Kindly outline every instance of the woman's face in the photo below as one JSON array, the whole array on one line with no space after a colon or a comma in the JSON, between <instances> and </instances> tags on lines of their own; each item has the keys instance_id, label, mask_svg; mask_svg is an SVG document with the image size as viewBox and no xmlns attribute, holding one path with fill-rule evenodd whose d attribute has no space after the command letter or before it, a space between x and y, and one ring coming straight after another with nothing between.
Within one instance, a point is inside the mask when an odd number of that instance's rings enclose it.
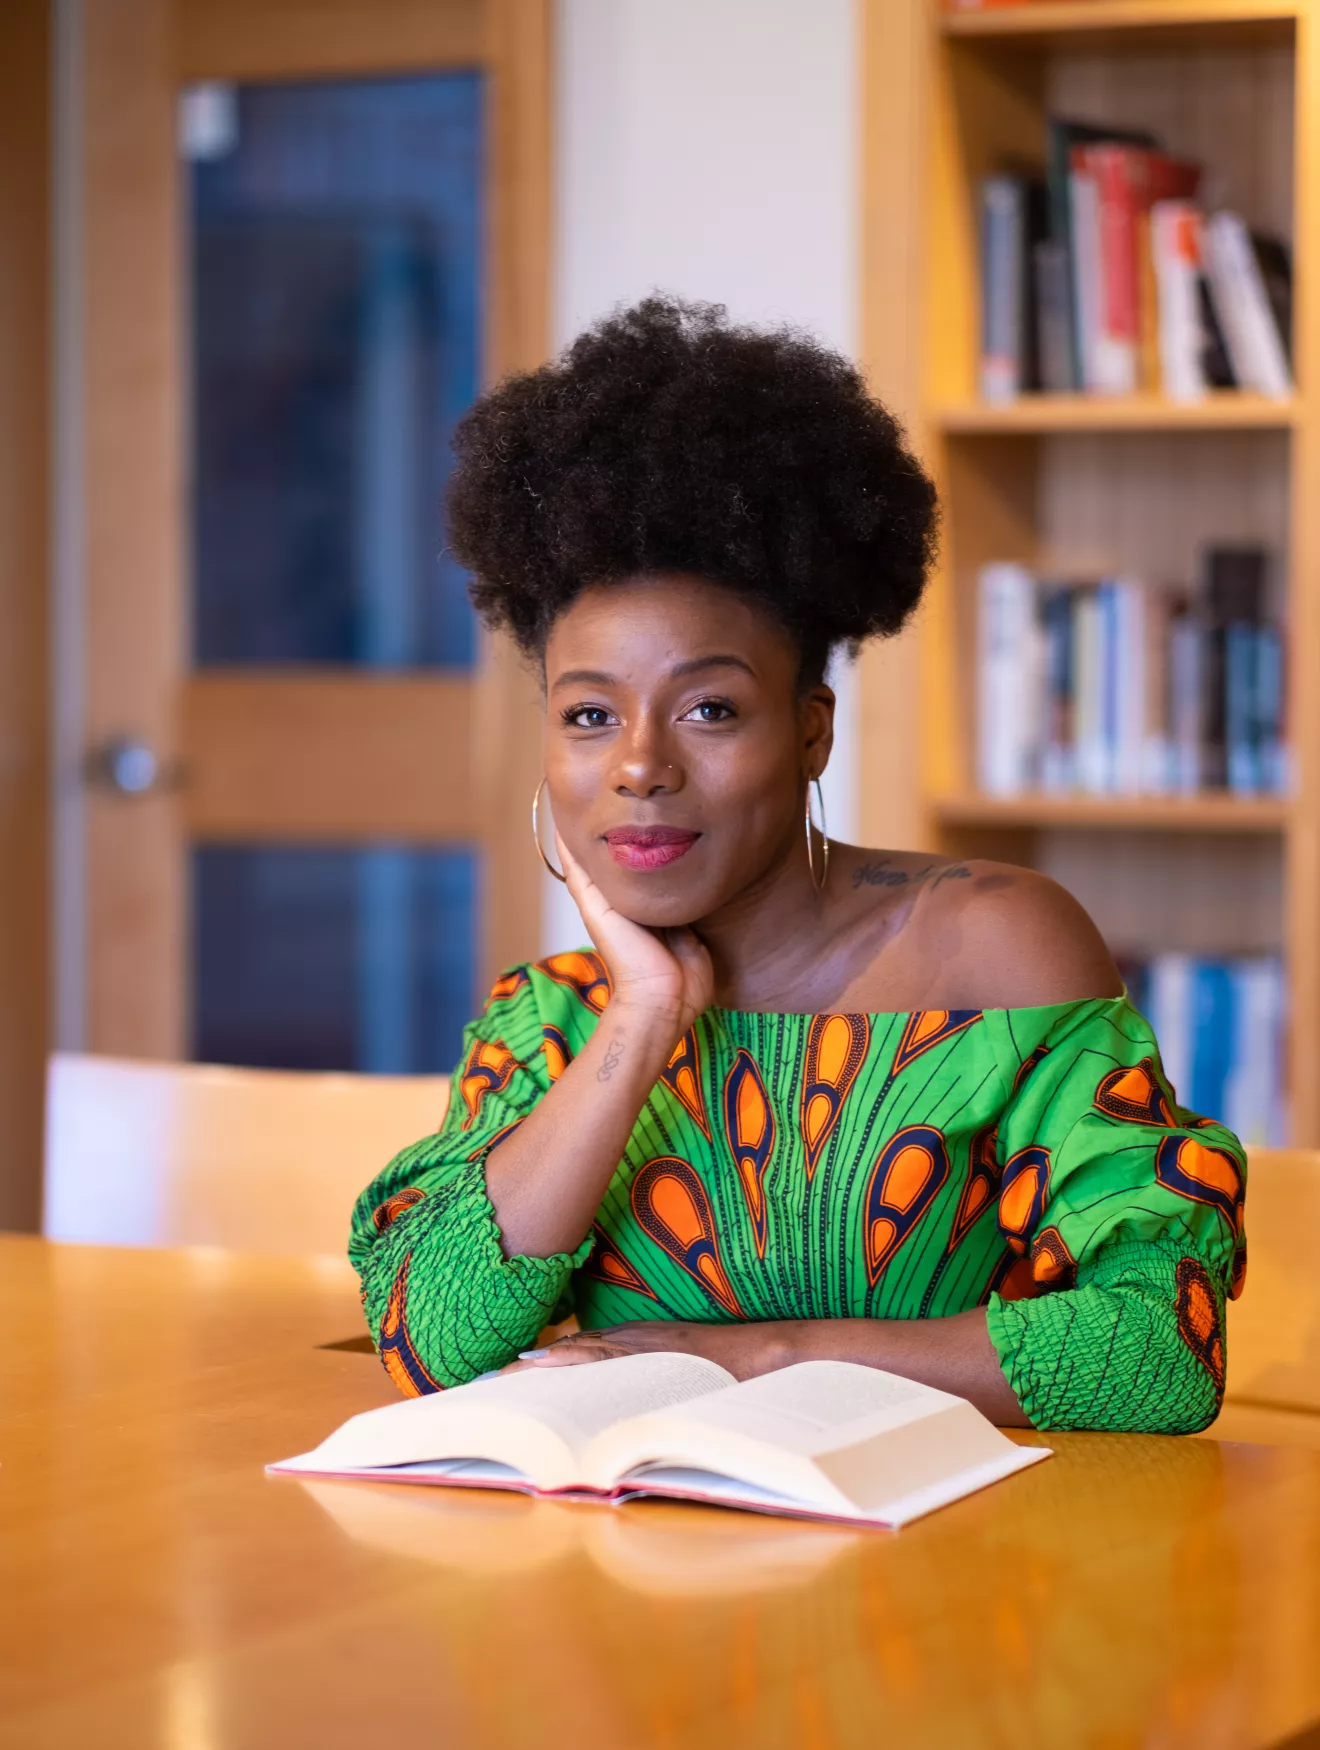
<instances>
[{"instance_id":1,"label":"woman's face","mask_svg":"<svg viewBox=\"0 0 1320 1750\"><path fill-rule=\"evenodd\" d=\"M735 593L693 577L665 574L587 590L555 621L546 647L546 775L556 826L568 849L616 909L642 924L674 927L707 918L779 864L806 856L802 810L805 779L820 776L830 753L834 696L824 685L798 694L798 649L777 623Z\"/></svg>"}]
</instances>

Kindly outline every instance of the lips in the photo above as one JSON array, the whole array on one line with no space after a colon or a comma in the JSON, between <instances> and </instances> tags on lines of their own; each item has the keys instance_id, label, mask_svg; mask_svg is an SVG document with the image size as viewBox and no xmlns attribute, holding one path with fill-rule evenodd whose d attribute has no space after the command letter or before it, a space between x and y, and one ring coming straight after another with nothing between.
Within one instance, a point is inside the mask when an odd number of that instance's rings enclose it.
<instances>
[{"instance_id":1,"label":"lips","mask_svg":"<svg viewBox=\"0 0 1320 1750\"><path fill-rule=\"evenodd\" d=\"M634 871L649 871L667 867L688 853L699 838L699 833L689 830L663 826L627 827L611 829L603 835L615 862L624 868Z\"/></svg>"}]
</instances>

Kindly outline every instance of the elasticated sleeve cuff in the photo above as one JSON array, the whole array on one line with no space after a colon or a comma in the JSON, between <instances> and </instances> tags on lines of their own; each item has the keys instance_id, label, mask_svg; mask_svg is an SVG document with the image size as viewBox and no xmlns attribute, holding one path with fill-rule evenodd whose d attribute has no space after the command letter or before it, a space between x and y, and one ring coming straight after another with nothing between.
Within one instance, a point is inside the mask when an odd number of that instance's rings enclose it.
<instances>
[{"instance_id":1,"label":"elasticated sleeve cuff","mask_svg":"<svg viewBox=\"0 0 1320 1750\"><path fill-rule=\"evenodd\" d=\"M1082 1428L1163 1433L1196 1433L1213 1422L1222 1401L1225 1362L1223 1293L1216 1272L1200 1258L1160 1244L1135 1242L1105 1247L1074 1288L1020 1301L991 1295L987 1310L989 1333L1007 1379L1034 1426L1044 1429Z\"/></svg>"}]
</instances>

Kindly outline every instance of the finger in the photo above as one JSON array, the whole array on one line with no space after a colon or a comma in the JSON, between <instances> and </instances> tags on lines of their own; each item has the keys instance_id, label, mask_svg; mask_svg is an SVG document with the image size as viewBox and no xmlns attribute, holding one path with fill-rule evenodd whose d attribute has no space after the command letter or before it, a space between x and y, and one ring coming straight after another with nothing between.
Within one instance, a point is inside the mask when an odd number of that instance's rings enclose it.
<instances>
[{"instance_id":1,"label":"finger","mask_svg":"<svg viewBox=\"0 0 1320 1750\"><path fill-rule=\"evenodd\" d=\"M617 1357L625 1352L614 1345L575 1338L563 1339L543 1349L524 1352L519 1359L532 1367L543 1368L579 1365Z\"/></svg>"},{"instance_id":2,"label":"finger","mask_svg":"<svg viewBox=\"0 0 1320 1750\"><path fill-rule=\"evenodd\" d=\"M604 900L597 887L570 852L556 829L555 842L568 890L590 928L595 914L608 909Z\"/></svg>"},{"instance_id":3,"label":"finger","mask_svg":"<svg viewBox=\"0 0 1320 1750\"><path fill-rule=\"evenodd\" d=\"M702 963L707 957L708 950L692 929L685 927L671 927L664 931L665 942L670 951L678 960L686 965L694 965Z\"/></svg>"}]
</instances>

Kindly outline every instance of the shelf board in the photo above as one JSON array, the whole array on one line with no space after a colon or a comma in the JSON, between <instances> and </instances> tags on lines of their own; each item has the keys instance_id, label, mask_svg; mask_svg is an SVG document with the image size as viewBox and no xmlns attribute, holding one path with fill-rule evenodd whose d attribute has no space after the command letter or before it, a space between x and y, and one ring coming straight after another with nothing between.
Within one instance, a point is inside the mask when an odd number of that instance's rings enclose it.
<instances>
[{"instance_id":1,"label":"shelf board","mask_svg":"<svg viewBox=\"0 0 1320 1750\"><path fill-rule=\"evenodd\" d=\"M1219 36L1233 42L1287 42L1305 0L1027 0L1023 4L940 11L939 28L946 37L1014 42L1026 46L1112 49L1128 46L1139 50L1185 42L1190 31L1202 42Z\"/></svg>"},{"instance_id":2,"label":"shelf board","mask_svg":"<svg viewBox=\"0 0 1320 1750\"><path fill-rule=\"evenodd\" d=\"M1266 833L1282 831L1288 821L1289 803L1281 797L1243 798L1219 793L1188 797L1050 795L1038 793L1009 798L989 797L973 794L933 798L930 807L938 823L951 826L995 828L1060 828L1132 830L1160 832L1205 832Z\"/></svg>"},{"instance_id":3,"label":"shelf board","mask_svg":"<svg viewBox=\"0 0 1320 1750\"><path fill-rule=\"evenodd\" d=\"M1253 430L1286 430L1299 422L1301 405L1296 398L1280 401L1240 391L1218 391L1197 402L1177 402L1150 395L1125 396L1028 394L1008 403L966 402L935 409L936 426L948 435Z\"/></svg>"}]
</instances>

